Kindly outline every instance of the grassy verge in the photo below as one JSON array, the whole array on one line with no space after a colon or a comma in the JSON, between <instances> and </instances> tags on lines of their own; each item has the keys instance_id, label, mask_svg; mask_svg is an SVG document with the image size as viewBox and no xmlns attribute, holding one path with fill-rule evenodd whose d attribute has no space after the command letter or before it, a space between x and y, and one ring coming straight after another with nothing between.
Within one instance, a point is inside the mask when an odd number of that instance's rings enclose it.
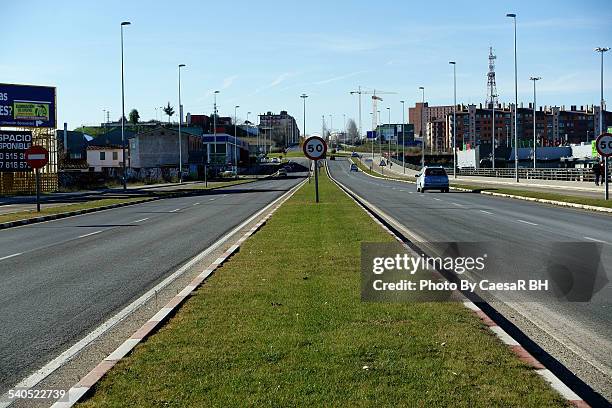
<instances>
[{"instance_id":1,"label":"grassy verge","mask_svg":"<svg viewBox=\"0 0 612 408\"><path fill-rule=\"evenodd\" d=\"M122 361L96 386L95 394L80 406L86 407L153 406L193 407L220 406L415 406L423 407L568 406L534 371L522 363L478 320L463 306L455 303L389 304L360 302L360 241L390 242L394 241L321 173L320 184L321 204L314 205L314 183L307 184L279 209L273 218L201 287L166 325Z\"/></svg>"},{"instance_id":2,"label":"grassy verge","mask_svg":"<svg viewBox=\"0 0 612 408\"><path fill-rule=\"evenodd\" d=\"M143 202L151 200L154 197L162 197L177 193L195 191L224 187L247 183L254 181L253 179L243 179L209 183L208 188L203 184L191 184L183 186L176 186L171 189L158 191L146 191L140 194L145 194L135 197L107 198L93 198L87 201L70 204L49 206L43 201L41 204L41 213L34 210L21 211L4 214L0 214L0 223L8 222L27 219L43 216L103 207L116 204Z\"/></svg>"}]
</instances>

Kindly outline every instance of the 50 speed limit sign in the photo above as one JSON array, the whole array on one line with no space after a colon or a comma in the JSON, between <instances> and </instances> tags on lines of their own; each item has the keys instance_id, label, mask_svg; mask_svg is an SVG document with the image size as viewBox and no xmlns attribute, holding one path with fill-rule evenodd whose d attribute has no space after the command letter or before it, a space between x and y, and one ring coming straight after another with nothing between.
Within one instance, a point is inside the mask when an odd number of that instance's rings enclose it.
<instances>
[{"instance_id":1,"label":"50 speed limit sign","mask_svg":"<svg viewBox=\"0 0 612 408\"><path fill-rule=\"evenodd\" d=\"M598 152L602 157L607 157L612 156L612 134L608 133L604 133L599 136L596 140L595 144Z\"/></svg>"},{"instance_id":2,"label":"50 speed limit sign","mask_svg":"<svg viewBox=\"0 0 612 408\"><path fill-rule=\"evenodd\" d=\"M320 137L316 136L312 136L305 140L303 147L303 151L306 157L312 160L319 160L325 158L327 150L327 146L325 141Z\"/></svg>"}]
</instances>

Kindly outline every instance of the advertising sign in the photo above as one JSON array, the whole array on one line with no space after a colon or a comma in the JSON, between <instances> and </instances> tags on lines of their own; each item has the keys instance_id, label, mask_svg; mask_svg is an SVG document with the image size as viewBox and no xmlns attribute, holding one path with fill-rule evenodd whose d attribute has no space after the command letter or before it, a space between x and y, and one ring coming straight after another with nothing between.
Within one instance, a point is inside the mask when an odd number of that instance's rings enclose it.
<instances>
[{"instance_id":1,"label":"advertising sign","mask_svg":"<svg viewBox=\"0 0 612 408\"><path fill-rule=\"evenodd\" d=\"M32 132L26 131L0 131L0 172L30 171L31 169L26 160L26 150L30 148L32 144Z\"/></svg>"},{"instance_id":2,"label":"advertising sign","mask_svg":"<svg viewBox=\"0 0 612 408\"><path fill-rule=\"evenodd\" d=\"M54 87L6 84L0 83L0 126L27 127L43 127L56 128L56 93Z\"/></svg>"}]
</instances>

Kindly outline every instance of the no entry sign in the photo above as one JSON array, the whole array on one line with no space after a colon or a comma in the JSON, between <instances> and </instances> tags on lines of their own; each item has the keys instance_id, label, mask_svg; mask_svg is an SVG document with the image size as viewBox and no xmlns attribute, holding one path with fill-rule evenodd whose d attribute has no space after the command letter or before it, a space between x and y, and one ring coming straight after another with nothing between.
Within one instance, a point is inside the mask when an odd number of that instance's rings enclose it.
<instances>
[{"instance_id":1,"label":"no entry sign","mask_svg":"<svg viewBox=\"0 0 612 408\"><path fill-rule=\"evenodd\" d=\"M608 133L601 134L596 140L595 146L599 154L603 157L608 157L612 155L612 134Z\"/></svg>"},{"instance_id":2,"label":"no entry sign","mask_svg":"<svg viewBox=\"0 0 612 408\"><path fill-rule=\"evenodd\" d=\"M44 147L38 146L32 146L26 150L25 154L25 158L28 165L33 169L38 169L43 167L47 164L49 160L48 151Z\"/></svg>"},{"instance_id":3,"label":"no entry sign","mask_svg":"<svg viewBox=\"0 0 612 408\"><path fill-rule=\"evenodd\" d=\"M303 147L303 151L306 157L312 160L317 160L325 158L327 150L327 146L325 141L320 137L316 136L312 136L305 140Z\"/></svg>"}]
</instances>

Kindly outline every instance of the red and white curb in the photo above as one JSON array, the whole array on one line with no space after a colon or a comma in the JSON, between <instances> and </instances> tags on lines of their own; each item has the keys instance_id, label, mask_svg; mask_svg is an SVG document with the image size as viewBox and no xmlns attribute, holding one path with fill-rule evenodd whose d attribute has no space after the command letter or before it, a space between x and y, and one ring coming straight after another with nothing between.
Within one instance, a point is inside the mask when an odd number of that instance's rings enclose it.
<instances>
[{"instance_id":1,"label":"red and white curb","mask_svg":"<svg viewBox=\"0 0 612 408\"><path fill-rule=\"evenodd\" d=\"M164 322L169 315L174 311L220 266L229 258L238 251L241 245L251 236L260 229L279 208L307 181L305 180L299 184L285 197L272 207L268 214L259 221L241 237L220 256L198 275L182 290L126 340L103 360L68 391L68 401L58 401L53 404L51 408L66 408L71 407L81 399L102 377L108 373L113 366L133 350L135 346L141 342Z\"/></svg>"},{"instance_id":2,"label":"red and white curb","mask_svg":"<svg viewBox=\"0 0 612 408\"><path fill-rule=\"evenodd\" d=\"M466 299L463 301L463 305L474 313L496 336L501 341L510 348L513 353L522 361L534 369L536 373L543 377L546 382L564 398L570 403L578 408L588 408L589 406L586 402L575 393L554 374L550 370L546 369L544 365L533 356L518 342L504 330L493 321L489 316L474 303ZM332 178L328 171L328 177L341 187L344 187L340 189L359 206L378 225L408 249L410 249L401 238L385 225L358 201L346 191L344 186Z\"/></svg>"}]
</instances>

